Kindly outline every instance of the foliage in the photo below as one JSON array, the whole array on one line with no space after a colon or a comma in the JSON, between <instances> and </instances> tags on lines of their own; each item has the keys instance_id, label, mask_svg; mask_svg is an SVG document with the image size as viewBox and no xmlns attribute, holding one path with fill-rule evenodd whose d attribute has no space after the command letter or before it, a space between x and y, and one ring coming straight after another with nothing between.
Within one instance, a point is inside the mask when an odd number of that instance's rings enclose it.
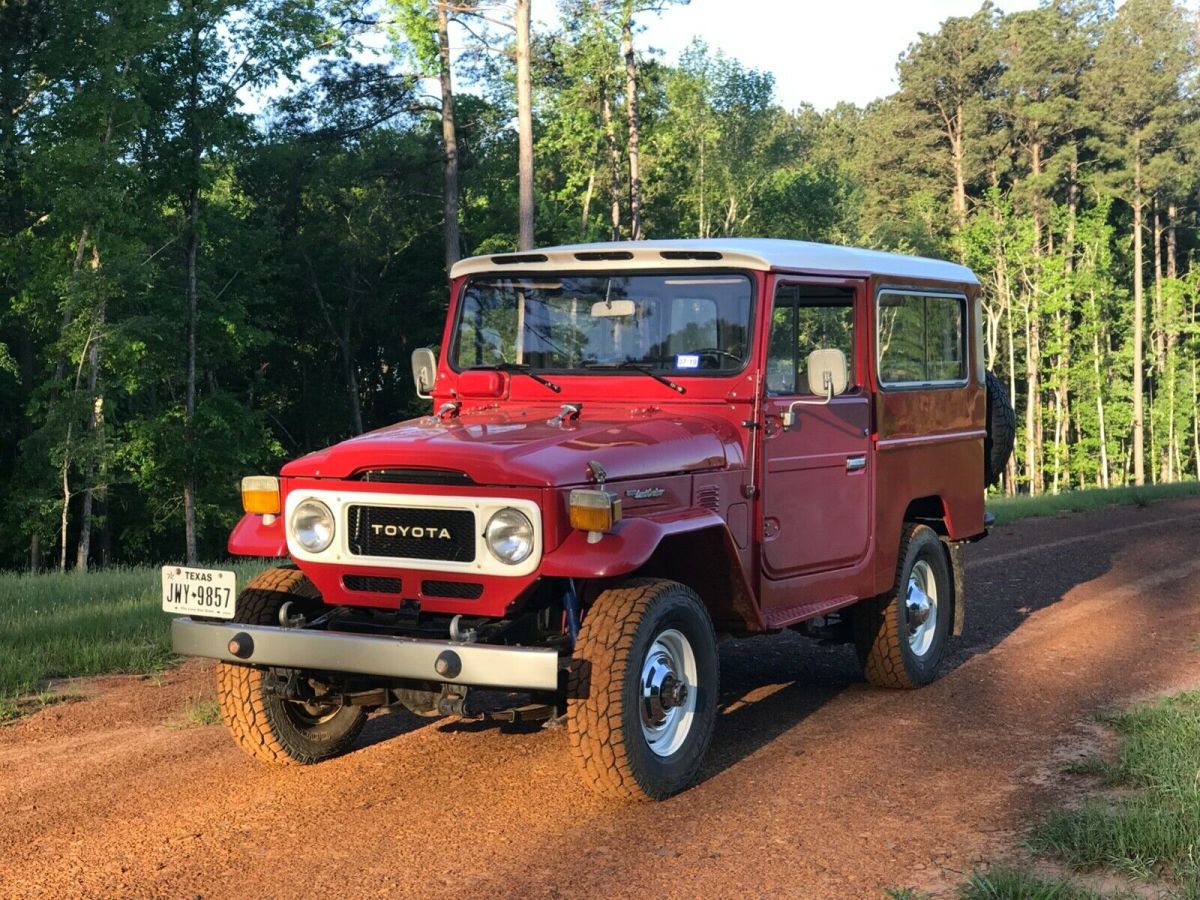
<instances>
[{"instance_id":1,"label":"foliage","mask_svg":"<svg viewBox=\"0 0 1200 900\"><path fill-rule=\"evenodd\" d=\"M444 209L460 210L462 251L511 250L519 232L511 5L433 0L24 0L0 5L0 568L131 563L179 556L189 507L200 555L218 555L235 514L238 477L421 409L405 376L410 349L437 344L445 301ZM990 4L918 38L900 57L898 91L865 107L781 109L769 73L695 43L671 66L637 46L638 25L667 5L659 0L561 0L558 32L533 35L536 226L540 244L627 237L633 228L632 136L637 133L639 225L648 237L760 235L858 244L965 260L979 276L986 313L987 362L1010 386L1019 414L1018 450L1003 490L1035 494L1131 484L1140 432L1147 480L1161 485L1200 475L1200 270L1195 269L1199 133L1194 20L1179 0L1047 0L1040 8L1007 16ZM438 18L448 18L458 94L454 99L458 203L447 205L439 187L449 166L440 100L425 79L439 70ZM1140 359L1132 335L1141 326L1147 340Z\"/></svg>"}]
</instances>

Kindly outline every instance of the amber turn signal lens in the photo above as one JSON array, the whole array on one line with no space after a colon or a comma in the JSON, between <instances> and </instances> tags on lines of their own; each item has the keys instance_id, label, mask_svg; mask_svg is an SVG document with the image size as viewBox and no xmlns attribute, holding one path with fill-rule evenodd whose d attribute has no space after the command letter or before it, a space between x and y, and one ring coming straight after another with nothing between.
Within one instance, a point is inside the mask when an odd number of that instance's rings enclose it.
<instances>
[{"instance_id":1,"label":"amber turn signal lens","mask_svg":"<svg viewBox=\"0 0 1200 900\"><path fill-rule=\"evenodd\" d=\"M242 479L241 488L243 507L244 511L248 513L268 515L279 515L281 507L279 483L278 478L271 476L249 476Z\"/></svg>"},{"instance_id":2,"label":"amber turn signal lens","mask_svg":"<svg viewBox=\"0 0 1200 900\"><path fill-rule=\"evenodd\" d=\"M621 518L621 500L616 495L600 490L579 489L571 491L569 498L570 523L573 528L591 532L609 532Z\"/></svg>"}]
</instances>

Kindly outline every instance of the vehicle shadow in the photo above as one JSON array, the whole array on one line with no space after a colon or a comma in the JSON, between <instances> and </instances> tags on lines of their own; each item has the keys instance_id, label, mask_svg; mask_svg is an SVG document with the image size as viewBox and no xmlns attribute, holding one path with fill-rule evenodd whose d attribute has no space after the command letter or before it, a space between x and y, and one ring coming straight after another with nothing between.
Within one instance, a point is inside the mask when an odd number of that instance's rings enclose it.
<instances>
[{"instance_id":1,"label":"vehicle shadow","mask_svg":"<svg viewBox=\"0 0 1200 900\"><path fill-rule=\"evenodd\" d=\"M796 726L851 687L864 683L853 646L827 646L788 630L778 634L725 641L720 645L721 683L715 736L699 779L704 782L741 761ZM973 657L987 653L1019 629L1031 615L1056 603L1075 588L1103 577L1112 570L1115 554L1129 545L1121 536L1064 546L1056 550L1039 548L1062 535L1063 522L1042 520L1003 530L991 544L968 548L967 606L965 634L952 640L939 677L946 677ZM373 717L357 743L359 749L433 724L441 731L470 733L493 730L505 735L537 733L542 724L447 718L426 720L400 709ZM527 699L488 691L488 708L523 704ZM1081 532L1079 518L1070 523ZM1029 551L1012 556L1023 547Z\"/></svg>"}]
</instances>

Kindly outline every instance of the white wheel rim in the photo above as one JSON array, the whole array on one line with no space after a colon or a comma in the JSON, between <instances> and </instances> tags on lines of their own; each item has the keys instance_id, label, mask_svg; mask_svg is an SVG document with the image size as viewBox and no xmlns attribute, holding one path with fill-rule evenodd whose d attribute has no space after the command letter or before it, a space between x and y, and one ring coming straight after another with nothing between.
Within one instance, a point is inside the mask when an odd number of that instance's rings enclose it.
<instances>
[{"instance_id":1,"label":"white wheel rim","mask_svg":"<svg viewBox=\"0 0 1200 900\"><path fill-rule=\"evenodd\" d=\"M922 559L914 563L908 579L905 602L907 628L910 648L916 657L924 657L929 651L935 638L938 622L938 590L936 578L929 563Z\"/></svg>"},{"instance_id":2,"label":"white wheel rim","mask_svg":"<svg viewBox=\"0 0 1200 900\"><path fill-rule=\"evenodd\" d=\"M639 702L642 731L648 746L658 757L668 757L680 749L690 733L695 715L698 671L695 654L687 638L679 630L669 629L660 633L652 643L643 661L639 689Z\"/></svg>"}]
</instances>

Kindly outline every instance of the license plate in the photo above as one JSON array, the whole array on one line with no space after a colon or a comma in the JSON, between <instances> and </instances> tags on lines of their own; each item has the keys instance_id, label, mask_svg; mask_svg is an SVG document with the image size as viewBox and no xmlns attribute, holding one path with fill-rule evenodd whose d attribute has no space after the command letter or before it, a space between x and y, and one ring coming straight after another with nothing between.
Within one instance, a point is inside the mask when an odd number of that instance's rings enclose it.
<instances>
[{"instance_id":1,"label":"license plate","mask_svg":"<svg viewBox=\"0 0 1200 900\"><path fill-rule=\"evenodd\" d=\"M236 574L231 571L202 569L176 566L163 566L162 571L162 609L167 612L182 615L194 615L225 619L234 617L236 602Z\"/></svg>"}]
</instances>

